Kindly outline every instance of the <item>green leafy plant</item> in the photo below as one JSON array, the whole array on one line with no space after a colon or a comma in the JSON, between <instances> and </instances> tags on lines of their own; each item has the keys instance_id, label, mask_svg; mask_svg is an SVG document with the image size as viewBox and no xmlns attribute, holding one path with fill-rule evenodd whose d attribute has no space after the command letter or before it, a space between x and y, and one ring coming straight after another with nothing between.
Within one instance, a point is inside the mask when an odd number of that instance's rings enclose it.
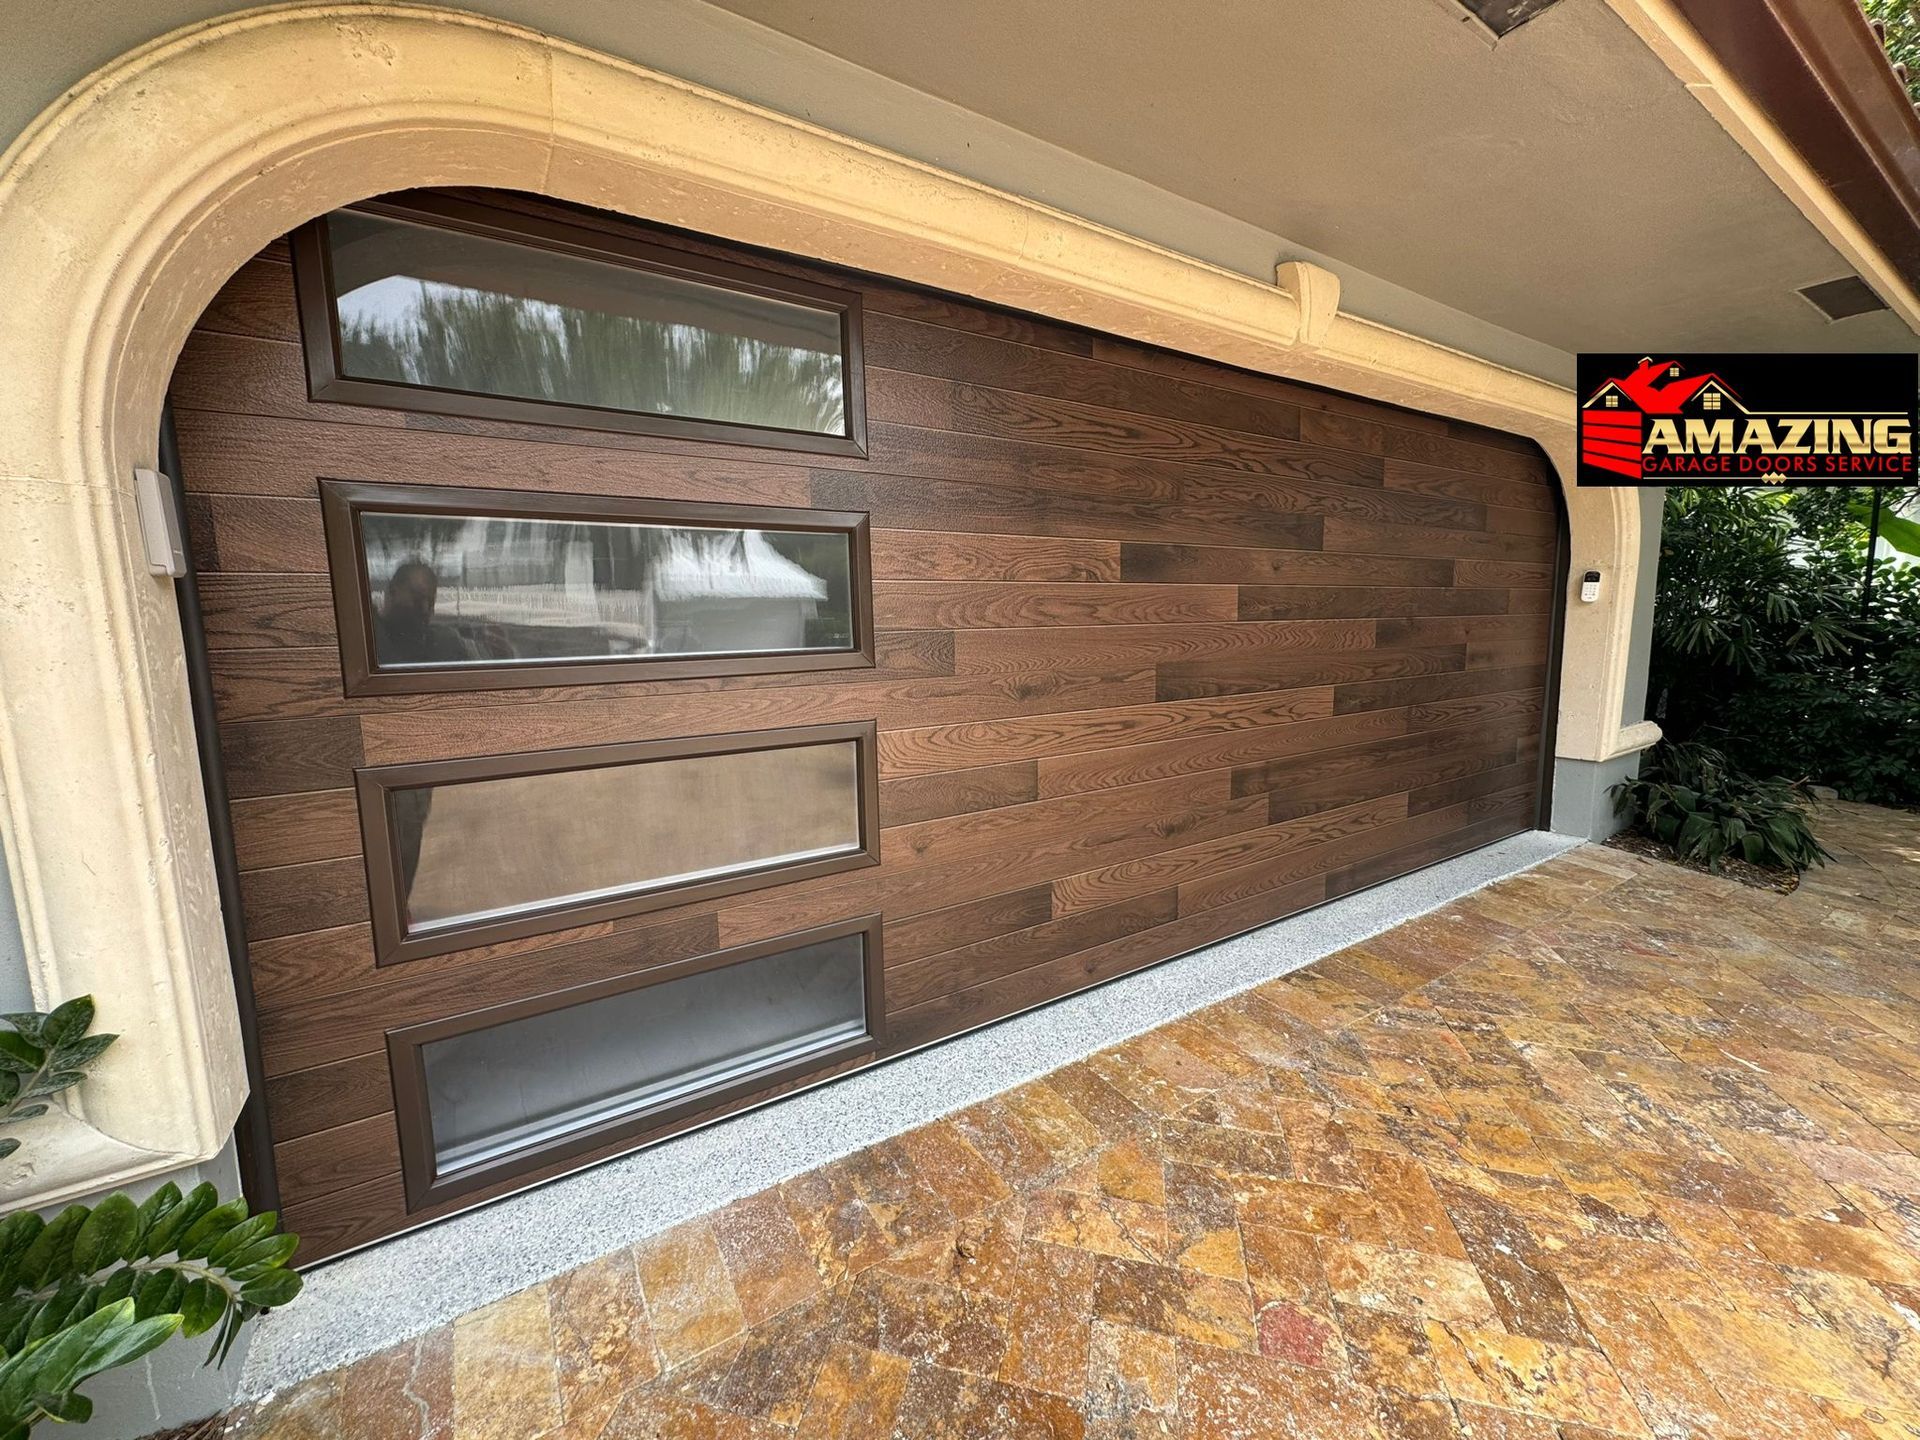
<instances>
[{"instance_id":1,"label":"green leafy plant","mask_svg":"<svg viewBox=\"0 0 1920 1440\"><path fill-rule=\"evenodd\" d=\"M1861 7L1871 21L1882 27L1884 47L1892 63L1905 69L1904 82L1912 99L1920 103L1920 15L1916 15L1912 0L1861 0Z\"/></svg>"},{"instance_id":2,"label":"green leafy plant","mask_svg":"<svg viewBox=\"0 0 1920 1440\"><path fill-rule=\"evenodd\" d=\"M1723 753L1704 745L1663 743L1650 753L1639 777L1611 787L1617 807L1633 824L1683 858L1700 861L1716 873L1727 858L1736 857L1754 865L1802 871L1830 857L1811 832L1806 796L1795 783L1778 779L1756 779L1732 769Z\"/></svg>"},{"instance_id":3,"label":"green leafy plant","mask_svg":"<svg viewBox=\"0 0 1920 1440\"><path fill-rule=\"evenodd\" d=\"M139 1203L117 1192L94 1206L71 1205L50 1220L27 1210L0 1219L0 1440L23 1440L40 1421L82 1422L93 1408L77 1387L93 1376L141 1357L176 1335L214 1334L208 1364L223 1363L247 1320L298 1295L301 1278L287 1267L299 1240L279 1231L275 1212L250 1214L244 1199L223 1201L210 1183L184 1194L169 1181ZM75 1084L117 1037L88 1034L95 1014L91 997L79 997L50 1012L0 1015L0 1125L45 1114L44 1099ZM19 1143L8 1137L0 1154L11 1154Z\"/></svg>"},{"instance_id":4,"label":"green leafy plant","mask_svg":"<svg viewBox=\"0 0 1920 1440\"><path fill-rule=\"evenodd\" d=\"M1847 799L1894 805L1920 805L1920 564L1889 552L1920 544L1920 490L1887 486L1881 491L1881 550L1868 565L1867 529L1871 492L1863 488L1731 488L1671 488L1666 497L1650 685L1650 715L1674 741L1705 743L1725 753L1734 768L1750 775L1788 775L1833 786ZM1870 602L1865 595L1869 567L1873 577Z\"/></svg>"}]
</instances>

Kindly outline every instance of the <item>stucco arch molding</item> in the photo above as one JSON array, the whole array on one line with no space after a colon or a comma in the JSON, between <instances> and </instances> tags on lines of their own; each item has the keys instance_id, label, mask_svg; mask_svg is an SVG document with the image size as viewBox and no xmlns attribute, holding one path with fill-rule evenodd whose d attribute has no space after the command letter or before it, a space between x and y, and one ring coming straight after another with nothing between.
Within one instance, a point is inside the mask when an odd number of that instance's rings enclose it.
<instances>
[{"instance_id":1,"label":"stucco arch molding","mask_svg":"<svg viewBox=\"0 0 1920 1440\"><path fill-rule=\"evenodd\" d=\"M244 1092L238 1029L226 968L172 592L140 562L130 471L152 461L163 389L191 324L231 272L277 234L342 202L409 185L474 184L524 189L879 271L1203 355L1534 435L1563 468L1571 455L1571 405L1564 389L1315 305L1308 331L1293 294L734 99L501 21L414 5L268 7L180 31L120 58L67 95L0 157L0 269L12 291L0 318L0 530L0 821L37 992L43 1000L95 990L107 1025L126 1034L57 1142L46 1134L35 1174L0 1175L43 1201L205 1157L222 1144ZM1571 625L1567 675L1581 713L1562 713L1561 753L1597 753L1617 741L1625 641L1588 652ZM1574 499L1575 544L1616 570L1636 553L1635 515Z\"/></svg>"}]
</instances>

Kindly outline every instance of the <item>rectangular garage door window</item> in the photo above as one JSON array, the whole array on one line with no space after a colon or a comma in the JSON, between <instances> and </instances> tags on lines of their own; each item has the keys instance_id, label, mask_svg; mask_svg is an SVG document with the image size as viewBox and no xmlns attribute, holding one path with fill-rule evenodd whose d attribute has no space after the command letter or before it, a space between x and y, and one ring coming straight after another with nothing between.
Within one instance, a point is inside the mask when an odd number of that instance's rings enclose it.
<instances>
[{"instance_id":1,"label":"rectangular garage door window","mask_svg":"<svg viewBox=\"0 0 1920 1440\"><path fill-rule=\"evenodd\" d=\"M841 453L864 453L857 378L858 298L852 293L555 219L444 198L372 203L330 213L296 235L295 255L313 398L594 428L636 430Z\"/></svg>"},{"instance_id":2,"label":"rectangular garage door window","mask_svg":"<svg viewBox=\"0 0 1920 1440\"><path fill-rule=\"evenodd\" d=\"M410 1203L417 1206L627 1135L643 1134L734 1097L815 1072L876 1048L880 1018L878 919L870 917L389 1033Z\"/></svg>"},{"instance_id":3,"label":"rectangular garage door window","mask_svg":"<svg viewBox=\"0 0 1920 1440\"><path fill-rule=\"evenodd\" d=\"M322 480L321 491L346 694L353 695L466 690L861 667L873 664L867 516L857 513Z\"/></svg>"},{"instance_id":4,"label":"rectangular garage door window","mask_svg":"<svg viewBox=\"0 0 1920 1440\"><path fill-rule=\"evenodd\" d=\"M872 724L847 724L372 768L357 774L379 964L411 959L877 863Z\"/></svg>"}]
</instances>

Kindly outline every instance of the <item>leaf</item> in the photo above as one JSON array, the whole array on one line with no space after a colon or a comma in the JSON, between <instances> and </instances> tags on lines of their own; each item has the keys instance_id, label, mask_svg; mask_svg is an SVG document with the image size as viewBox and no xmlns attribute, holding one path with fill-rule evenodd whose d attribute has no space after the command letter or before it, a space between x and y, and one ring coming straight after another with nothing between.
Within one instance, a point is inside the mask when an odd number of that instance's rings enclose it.
<instances>
[{"instance_id":1,"label":"leaf","mask_svg":"<svg viewBox=\"0 0 1920 1440\"><path fill-rule=\"evenodd\" d=\"M0 1021L10 1026L31 1044L38 1045L42 1043L46 1016L38 1012L17 1012L0 1015Z\"/></svg>"},{"instance_id":2,"label":"leaf","mask_svg":"<svg viewBox=\"0 0 1920 1440\"><path fill-rule=\"evenodd\" d=\"M137 1316L143 1319L158 1314L178 1311L186 1286L186 1278L177 1270L168 1268L147 1273L135 1282L131 1297L135 1303Z\"/></svg>"},{"instance_id":3,"label":"leaf","mask_svg":"<svg viewBox=\"0 0 1920 1440\"><path fill-rule=\"evenodd\" d=\"M124 1194L113 1194L101 1202L78 1230L73 1243L72 1262L76 1274L88 1275L124 1257L131 1247L138 1229L138 1210L132 1199Z\"/></svg>"},{"instance_id":4,"label":"leaf","mask_svg":"<svg viewBox=\"0 0 1920 1440\"><path fill-rule=\"evenodd\" d=\"M290 1234L275 1234L252 1244L226 1262L229 1280L244 1285L289 1261L298 1246L298 1237Z\"/></svg>"},{"instance_id":5,"label":"leaf","mask_svg":"<svg viewBox=\"0 0 1920 1440\"><path fill-rule=\"evenodd\" d=\"M73 1240L89 1215L88 1207L75 1205L63 1211L37 1235L22 1259L17 1283L30 1288L38 1288L53 1278L66 1275L70 1266Z\"/></svg>"},{"instance_id":6,"label":"leaf","mask_svg":"<svg viewBox=\"0 0 1920 1440\"><path fill-rule=\"evenodd\" d=\"M300 1293L303 1283L301 1275L290 1270L276 1269L247 1284L241 1291L241 1298L246 1304L269 1308L287 1304Z\"/></svg>"},{"instance_id":7,"label":"leaf","mask_svg":"<svg viewBox=\"0 0 1920 1440\"><path fill-rule=\"evenodd\" d=\"M23 1258L34 1241L45 1227L45 1222L37 1213L21 1210L0 1221L0 1293L11 1292L16 1286L16 1277Z\"/></svg>"},{"instance_id":8,"label":"leaf","mask_svg":"<svg viewBox=\"0 0 1920 1440\"><path fill-rule=\"evenodd\" d=\"M13 1154L19 1147L20 1142L16 1139L9 1137L0 1137L0 1160Z\"/></svg>"},{"instance_id":9,"label":"leaf","mask_svg":"<svg viewBox=\"0 0 1920 1440\"><path fill-rule=\"evenodd\" d=\"M1879 525L1879 536L1895 549L1920 559L1920 524L1894 513L1883 505ZM1868 499L1856 497L1849 502L1848 509L1850 514L1864 526L1871 522L1871 503Z\"/></svg>"},{"instance_id":10,"label":"leaf","mask_svg":"<svg viewBox=\"0 0 1920 1440\"><path fill-rule=\"evenodd\" d=\"M247 1214L247 1206L245 1200L237 1197L204 1214L182 1237L176 1250L182 1260L204 1259L215 1245L232 1228L244 1220Z\"/></svg>"},{"instance_id":11,"label":"leaf","mask_svg":"<svg viewBox=\"0 0 1920 1440\"><path fill-rule=\"evenodd\" d=\"M83 1423L91 1418L93 1406L90 1400L74 1391L67 1391L56 1394L36 1394L32 1399L33 1405L47 1417L59 1423Z\"/></svg>"},{"instance_id":12,"label":"leaf","mask_svg":"<svg viewBox=\"0 0 1920 1440\"><path fill-rule=\"evenodd\" d=\"M191 1280L178 1304L183 1321L180 1331L190 1338L211 1329L225 1315L228 1305L227 1292L215 1282L204 1278Z\"/></svg>"},{"instance_id":13,"label":"leaf","mask_svg":"<svg viewBox=\"0 0 1920 1440\"><path fill-rule=\"evenodd\" d=\"M252 1217L233 1227L210 1248L207 1258L210 1265L223 1268L230 1264L234 1256L256 1241L272 1233L277 1222L277 1213L269 1211Z\"/></svg>"},{"instance_id":14,"label":"leaf","mask_svg":"<svg viewBox=\"0 0 1920 1440\"><path fill-rule=\"evenodd\" d=\"M181 1193L175 1183L169 1181L154 1190L139 1207L136 1213L136 1234L129 1257L146 1253L145 1246L156 1225L181 1202Z\"/></svg>"},{"instance_id":15,"label":"leaf","mask_svg":"<svg viewBox=\"0 0 1920 1440\"><path fill-rule=\"evenodd\" d=\"M180 1330L180 1316L170 1314L139 1321L132 1318L130 1302L124 1301L98 1313L119 1316L114 1324L102 1328L84 1349L78 1363L78 1379L83 1379L107 1369L120 1367L156 1348Z\"/></svg>"},{"instance_id":16,"label":"leaf","mask_svg":"<svg viewBox=\"0 0 1920 1440\"><path fill-rule=\"evenodd\" d=\"M88 1035L58 1048L55 1059L62 1069L83 1069L93 1063L120 1037L116 1034Z\"/></svg>"},{"instance_id":17,"label":"leaf","mask_svg":"<svg viewBox=\"0 0 1920 1440\"><path fill-rule=\"evenodd\" d=\"M43 1044L56 1049L78 1040L84 1036L93 1023L95 1008L91 995L84 995L67 1001L57 1007L47 1016L43 1029Z\"/></svg>"},{"instance_id":18,"label":"leaf","mask_svg":"<svg viewBox=\"0 0 1920 1440\"><path fill-rule=\"evenodd\" d=\"M42 1051L14 1031L0 1030L0 1068L21 1075L30 1075L38 1072L44 1059Z\"/></svg>"},{"instance_id":19,"label":"leaf","mask_svg":"<svg viewBox=\"0 0 1920 1440\"><path fill-rule=\"evenodd\" d=\"M211 1183L201 1182L176 1206L159 1219L143 1244L142 1253L151 1258L174 1252L184 1232L213 1210L218 1204L218 1193Z\"/></svg>"}]
</instances>

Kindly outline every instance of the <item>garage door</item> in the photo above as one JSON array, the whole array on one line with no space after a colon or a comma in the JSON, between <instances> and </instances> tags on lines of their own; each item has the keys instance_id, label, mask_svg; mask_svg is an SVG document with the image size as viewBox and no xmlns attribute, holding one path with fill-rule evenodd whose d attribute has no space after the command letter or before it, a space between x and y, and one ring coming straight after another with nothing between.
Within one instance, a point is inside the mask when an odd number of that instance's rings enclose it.
<instances>
[{"instance_id":1,"label":"garage door","mask_svg":"<svg viewBox=\"0 0 1920 1440\"><path fill-rule=\"evenodd\" d=\"M171 389L227 784L279 1200L315 1259L1142 967L1532 826L1538 816L1561 520L1547 466L1531 443L872 280L511 196L412 194L334 214L269 249L238 274L196 327Z\"/></svg>"}]
</instances>

